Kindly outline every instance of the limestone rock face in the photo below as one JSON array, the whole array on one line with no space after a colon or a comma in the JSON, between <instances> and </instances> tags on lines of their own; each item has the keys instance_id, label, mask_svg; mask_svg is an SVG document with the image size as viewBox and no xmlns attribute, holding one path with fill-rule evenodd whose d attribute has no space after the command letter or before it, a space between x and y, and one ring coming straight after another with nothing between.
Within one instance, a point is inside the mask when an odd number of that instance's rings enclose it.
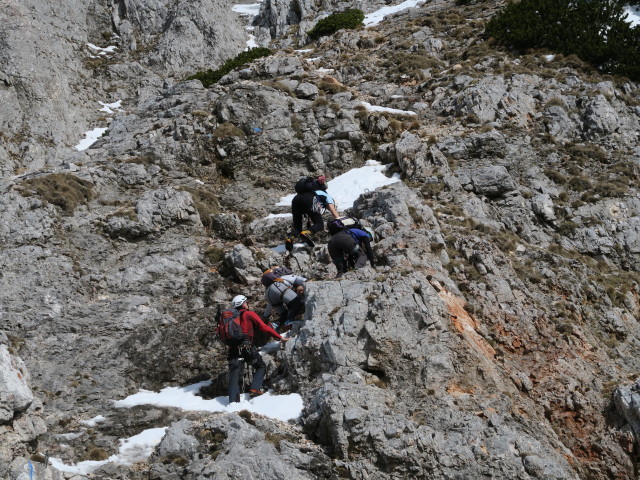
<instances>
[{"instance_id":1,"label":"limestone rock face","mask_svg":"<svg viewBox=\"0 0 640 480\"><path fill-rule=\"evenodd\" d=\"M385 2L265 2L250 26L232 10L233 5L210 1L131 0L46 3L8 0L0 6L0 327L0 444L0 477L24 480L31 461L36 478L73 479L333 478L398 480L408 478L633 479L638 471L637 387L640 304L640 217L637 83L578 70L571 59L497 50L484 36L483 27L498 5L431 1L391 15L375 27L341 31L305 45L307 31L322 16L352 5L371 13ZM200 393L208 399L227 395L227 349L215 337L216 311L242 293L260 315L265 307L261 271L281 264L306 277L305 312L294 322L289 343L263 351L270 395L299 393L305 406L299 418L284 423L248 411L213 413L150 405L122 408L113 403L139 391L191 386L210 380ZM355 216L373 235L374 262L338 278L327 248L328 232L315 233L313 248L297 242L289 253L283 244L293 226L288 196L300 176L326 174L341 213ZM118 456L122 440L150 429L163 429L164 437L133 464L106 462L90 474L63 473L44 465L47 454L69 465ZM274 53L237 68L209 87L186 76L216 66L245 48L249 33ZM401 181L377 189L362 176L340 187L341 175L377 161ZM86 151L73 148L94 127L101 135Z\"/></svg>"},{"instance_id":2,"label":"limestone rock face","mask_svg":"<svg viewBox=\"0 0 640 480\"><path fill-rule=\"evenodd\" d=\"M21 359L11 354L9 350L9 341L5 333L0 330L0 477L5 478L15 478L12 474L18 465L22 466L26 465L28 458L33 451L33 445L37 443L38 438L46 432L46 426L41 416L42 410L42 402L34 396L30 383L30 375L25 365Z\"/></svg>"},{"instance_id":3,"label":"limestone rock face","mask_svg":"<svg viewBox=\"0 0 640 480\"><path fill-rule=\"evenodd\" d=\"M34 170L45 166L58 165L73 155L71 147L83 139L82 132L107 125L105 120L100 118L100 102L109 104L136 96L138 86L161 83L158 76L168 74L183 76L218 66L244 49L247 38L238 18L229 5L209 0L176 4L161 0L144 1L84 2L66 0L52 4L35 1L8 1L3 4L1 12L3 20L0 31L0 130L9 141L0 143L0 172L5 176L21 169ZM77 82L78 78L93 78L95 71L109 71L111 77L118 85L105 92L106 85L98 78L90 82ZM141 57L145 66L137 62Z\"/></svg>"}]
</instances>

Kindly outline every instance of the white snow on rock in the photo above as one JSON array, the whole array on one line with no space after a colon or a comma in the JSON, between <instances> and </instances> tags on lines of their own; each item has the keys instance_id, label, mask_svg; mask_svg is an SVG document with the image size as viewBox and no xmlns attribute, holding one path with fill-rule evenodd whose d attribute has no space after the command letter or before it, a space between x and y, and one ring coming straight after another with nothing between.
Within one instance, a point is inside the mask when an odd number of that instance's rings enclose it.
<instances>
[{"instance_id":1,"label":"white snow on rock","mask_svg":"<svg viewBox=\"0 0 640 480\"><path fill-rule=\"evenodd\" d=\"M81 420L80 423L87 426L92 427L94 427L99 423L103 422L107 420L103 415L98 415L98 416L91 418L93 419L85 420Z\"/></svg>"},{"instance_id":2,"label":"white snow on rock","mask_svg":"<svg viewBox=\"0 0 640 480\"><path fill-rule=\"evenodd\" d=\"M384 20L385 16L395 13L399 12L406 9L415 7L425 2L425 0L407 0L395 6L387 6L369 14L365 15L364 23L365 27L373 26L377 25Z\"/></svg>"},{"instance_id":3,"label":"white snow on rock","mask_svg":"<svg viewBox=\"0 0 640 480\"><path fill-rule=\"evenodd\" d=\"M418 114L413 111L409 111L396 109L387 107L377 106L371 104L367 102L362 101L361 104L368 110L366 111L384 112L396 114L409 115L413 116Z\"/></svg>"},{"instance_id":4,"label":"white snow on rock","mask_svg":"<svg viewBox=\"0 0 640 480\"><path fill-rule=\"evenodd\" d=\"M99 101L99 104L103 107L98 111L102 111L111 114L113 114L115 110L117 110L121 109L121 105L122 101L118 99L118 101L111 103L106 103Z\"/></svg>"},{"instance_id":5,"label":"white snow on rock","mask_svg":"<svg viewBox=\"0 0 640 480\"><path fill-rule=\"evenodd\" d=\"M255 3L251 4L237 4L232 6L232 11L233 11L242 15L252 16L253 17L259 14L261 3Z\"/></svg>"},{"instance_id":6,"label":"white snow on rock","mask_svg":"<svg viewBox=\"0 0 640 480\"><path fill-rule=\"evenodd\" d=\"M132 437L119 440L120 444L118 454L112 455L105 460L99 461L86 461L80 462L74 465L67 465L58 458L50 458L49 460L52 466L60 471L84 475L90 474L101 466L109 463L113 463L125 465L132 465L139 462L146 461L163 438L167 427L155 428L146 430Z\"/></svg>"},{"instance_id":7,"label":"white snow on rock","mask_svg":"<svg viewBox=\"0 0 640 480\"><path fill-rule=\"evenodd\" d=\"M84 133L85 138L78 143L75 147L79 151L83 151L87 149L97 141L108 129L108 127L100 127Z\"/></svg>"},{"instance_id":8,"label":"white snow on rock","mask_svg":"<svg viewBox=\"0 0 640 480\"><path fill-rule=\"evenodd\" d=\"M369 160L361 167L353 169L335 178L327 183L328 193L334 198L338 210L351 208L355 200L363 193L400 181L400 174L395 174L389 178L385 173L389 165L383 165L379 162L373 160ZM295 193L281 198L276 206L290 206Z\"/></svg>"},{"instance_id":9,"label":"white snow on rock","mask_svg":"<svg viewBox=\"0 0 640 480\"><path fill-rule=\"evenodd\" d=\"M255 3L251 4L236 4L232 6L232 11L240 14L241 16L246 17L250 24L253 20L259 13L261 4L262 3ZM246 43L247 46L246 51L258 47L255 36L251 33L249 33L249 38ZM246 27L246 31L251 32L256 28L250 25Z\"/></svg>"},{"instance_id":10,"label":"white snow on rock","mask_svg":"<svg viewBox=\"0 0 640 480\"><path fill-rule=\"evenodd\" d=\"M114 53L118 46L99 47L91 43L87 43L88 47L99 55L103 55L102 56Z\"/></svg>"},{"instance_id":11,"label":"white snow on rock","mask_svg":"<svg viewBox=\"0 0 640 480\"><path fill-rule=\"evenodd\" d=\"M122 400L115 401L114 405L118 408L129 408L140 405L152 405L160 407L174 407L190 411L221 412L237 412L245 410L279 420L286 421L296 419L301 415L303 407L302 399L299 394L279 395L273 395L268 392L258 397L249 400L249 394L243 394L240 402L230 404L227 396L219 397L209 400L203 398L196 395L202 387L210 385L209 380L186 387L167 387L159 392L143 390Z\"/></svg>"}]
</instances>

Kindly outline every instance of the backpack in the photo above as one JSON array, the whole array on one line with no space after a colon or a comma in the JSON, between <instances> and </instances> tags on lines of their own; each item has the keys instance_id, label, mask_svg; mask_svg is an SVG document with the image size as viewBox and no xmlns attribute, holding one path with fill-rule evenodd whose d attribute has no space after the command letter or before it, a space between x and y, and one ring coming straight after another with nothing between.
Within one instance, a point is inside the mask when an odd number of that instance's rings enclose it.
<instances>
[{"instance_id":1,"label":"backpack","mask_svg":"<svg viewBox=\"0 0 640 480\"><path fill-rule=\"evenodd\" d=\"M337 219L332 220L328 225L328 230L332 235L336 233L341 230L355 228L367 231L360 223L356 218L348 216L344 216Z\"/></svg>"},{"instance_id":2,"label":"backpack","mask_svg":"<svg viewBox=\"0 0 640 480\"><path fill-rule=\"evenodd\" d=\"M261 282L263 286L267 287L271 286L274 282L278 281L282 281L281 277L285 275L289 275L294 274L292 270L285 266L278 266L267 269L264 273L261 278Z\"/></svg>"},{"instance_id":3,"label":"backpack","mask_svg":"<svg viewBox=\"0 0 640 480\"><path fill-rule=\"evenodd\" d=\"M222 312L218 306L218 323L216 333L223 343L229 346L239 346L248 338L242 329L241 322L242 311L235 309L222 310Z\"/></svg>"},{"instance_id":4,"label":"backpack","mask_svg":"<svg viewBox=\"0 0 640 480\"><path fill-rule=\"evenodd\" d=\"M296 193L301 194L311 192L318 190L327 190L326 184L322 184L318 183L317 179L312 177L301 177L296 183L294 187Z\"/></svg>"}]
</instances>

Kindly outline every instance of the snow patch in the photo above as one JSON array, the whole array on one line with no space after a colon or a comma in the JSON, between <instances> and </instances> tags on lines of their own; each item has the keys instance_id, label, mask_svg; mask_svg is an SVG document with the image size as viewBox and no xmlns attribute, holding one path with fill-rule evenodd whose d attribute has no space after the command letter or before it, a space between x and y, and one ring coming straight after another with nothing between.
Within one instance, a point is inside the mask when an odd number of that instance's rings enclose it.
<instances>
[{"instance_id":1,"label":"snow patch","mask_svg":"<svg viewBox=\"0 0 640 480\"><path fill-rule=\"evenodd\" d=\"M173 407L190 411L223 412L231 413L245 410L279 420L286 421L296 419L301 415L303 407L302 399L299 394L279 395L272 395L268 392L261 396L249 400L249 394L243 394L240 402L230 404L227 396L217 397L209 401L196 395L202 387L210 385L210 380L185 387L167 387L159 392L143 390L124 399L113 402L116 408L129 408L141 405L152 405L160 407Z\"/></svg>"},{"instance_id":2,"label":"snow patch","mask_svg":"<svg viewBox=\"0 0 640 480\"><path fill-rule=\"evenodd\" d=\"M105 55L115 53L115 50L119 47L115 46L110 46L103 48L104 47L99 47L91 43L87 43L88 47L99 55Z\"/></svg>"},{"instance_id":3,"label":"snow patch","mask_svg":"<svg viewBox=\"0 0 640 480\"><path fill-rule=\"evenodd\" d=\"M87 149L97 141L108 129L107 127L100 127L84 133L85 138L78 143L75 147L77 151L83 151Z\"/></svg>"},{"instance_id":4,"label":"snow patch","mask_svg":"<svg viewBox=\"0 0 640 480\"><path fill-rule=\"evenodd\" d=\"M259 14L261 3L255 3L251 4L237 4L232 6L232 11L238 13L242 15L251 16L255 16Z\"/></svg>"},{"instance_id":5,"label":"snow patch","mask_svg":"<svg viewBox=\"0 0 640 480\"><path fill-rule=\"evenodd\" d=\"M113 114L115 110L120 110L122 101L118 99L118 101L111 103L106 103L99 101L98 103L103 107L98 111L102 111L111 114Z\"/></svg>"},{"instance_id":6,"label":"snow patch","mask_svg":"<svg viewBox=\"0 0 640 480\"><path fill-rule=\"evenodd\" d=\"M373 26L377 25L383 21L386 16L395 13L399 12L406 9L415 7L425 2L427 0L407 0L395 6L387 6L369 14L365 15L364 23L365 27Z\"/></svg>"},{"instance_id":7,"label":"snow patch","mask_svg":"<svg viewBox=\"0 0 640 480\"><path fill-rule=\"evenodd\" d=\"M98 415L98 416L91 418L93 419L86 420L82 420L78 423L80 423L89 427L94 427L99 423L103 422L107 420L107 418L102 415Z\"/></svg>"},{"instance_id":8,"label":"snow patch","mask_svg":"<svg viewBox=\"0 0 640 480\"><path fill-rule=\"evenodd\" d=\"M132 465L139 462L146 461L160 442L165 434L167 427L155 428L146 430L132 437L119 440L120 444L118 454L112 455L105 460L99 461L86 461L80 462L74 465L67 465L58 458L49 458L51 465L59 471L84 475L90 474L101 466L109 463L113 463L125 465Z\"/></svg>"},{"instance_id":9,"label":"snow patch","mask_svg":"<svg viewBox=\"0 0 640 480\"><path fill-rule=\"evenodd\" d=\"M417 113L413 111L409 111L390 108L386 107L371 105L370 103L362 101L361 104L369 111L386 112L395 114L412 115L417 115Z\"/></svg>"},{"instance_id":10,"label":"snow patch","mask_svg":"<svg viewBox=\"0 0 640 480\"><path fill-rule=\"evenodd\" d=\"M340 204L345 209L352 207L355 200L363 193L400 181L400 175L396 173L389 178L385 173L389 165L384 165L374 160L368 160L363 167L353 169L335 178L327 183L328 193L333 197L336 202L336 209ZM293 198L296 194L290 194L280 199L276 206L290 206Z\"/></svg>"}]
</instances>

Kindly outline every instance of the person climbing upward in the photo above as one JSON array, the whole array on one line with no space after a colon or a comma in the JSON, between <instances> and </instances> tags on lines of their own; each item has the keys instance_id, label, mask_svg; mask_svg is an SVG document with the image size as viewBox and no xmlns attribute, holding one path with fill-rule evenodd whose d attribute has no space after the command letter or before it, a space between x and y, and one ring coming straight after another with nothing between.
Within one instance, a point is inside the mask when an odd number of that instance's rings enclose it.
<instances>
[{"instance_id":1,"label":"person climbing upward","mask_svg":"<svg viewBox=\"0 0 640 480\"><path fill-rule=\"evenodd\" d=\"M328 228L331 238L328 243L328 248L329 254L333 262L337 269L337 274L336 278L340 278L349 268L364 268L368 259L372 267L374 266L374 254L371 245L371 237L368 232L356 226L346 226L341 219L334 219L328 224Z\"/></svg>"},{"instance_id":2,"label":"person climbing upward","mask_svg":"<svg viewBox=\"0 0 640 480\"><path fill-rule=\"evenodd\" d=\"M242 361L253 367L254 373L250 387L249 393L251 397L259 396L264 393L262 388L266 369L266 365L257 349L253 343L254 329L257 329L283 342L290 340L283 337L268 325L263 322L257 314L249 309L247 297L243 295L237 295L232 299L231 314L236 315L242 332L240 341L226 343L229 347L227 359L228 359L229 377L228 394L230 403L240 401L240 394L239 383Z\"/></svg>"},{"instance_id":3,"label":"person climbing upward","mask_svg":"<svg viewBox=\"0 0 640 480\"><path fill-rule=\"evenodd\" d=\"M324 229L323 213L325 209L329 211L334 219L340 216L335 206L335 201L327 192L327 185L325 175L321 175L315 178L309 177L305 177L299 180L296 184L295 189L297 193L292 201L293 229L292 236L302 236L305 240L311 235ZM293 246L293 238L289 237L286 241L287 250L291 250ZM303 228L303 218L306 215L309 219L307 227Z\"/></svg>"},{"instance_id":4,"label":"person climbing upward","mask_svg":"<svg viewBox=\"0 0 640 480\"><path fill-rule=\"evenodd\" d=\"M286 267L273 267L264 272L261 281L266 288L265 293L265 297L267 305L263 314L262 319L266 322L270 316L274 309L279 315L276 325L277 329L288 329L304 305L304 295L306 278L301 276L295 275L291 270Z\"/></svg>"}]
</instances>

